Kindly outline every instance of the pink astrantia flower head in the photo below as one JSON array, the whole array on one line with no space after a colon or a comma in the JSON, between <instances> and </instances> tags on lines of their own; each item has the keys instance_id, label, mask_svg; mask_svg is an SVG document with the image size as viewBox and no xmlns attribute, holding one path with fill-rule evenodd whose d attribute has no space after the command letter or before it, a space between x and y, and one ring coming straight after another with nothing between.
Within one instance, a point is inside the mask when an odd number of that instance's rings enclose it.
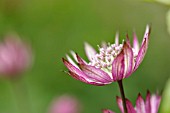
<instances>
[{"instance_id":1,"label":"pink astrantia flower head","mask_svg":"<svg viewBox=\"0 0 170 113\"><path fill-rule=\"evenodd\" d=\"M53 101L51 107L50 105L50 109L49 113L80 113L80 103L77 101L78 100L73 97L68 95L64 95L58 98Z\"/></svg>"},{"instance_id":2,"label":"pink astrantia flower head","mask_svg":"<svg viewBox=\"0 0 170 113\"><path fill-rule=\"evenodd\" d=\"M21 74L30 66L32 57L31 50L29 46L25 43L21 41L18 37L13 35L10 35L5 37L4 42L0 42L0 75L4 75L10 77L12 77L17 76Z\"/></svg>"},{"instance_id":3,"label":"pink astrantia flower head","mask_svg":"<svg viewBox=\"0 0 170 113\"><path fill-rule=\"evenodd\" d=\"M85 43L85 52L89 60L89 62L87 62L83 59L77 54L74 53L76 52L71 51L72 57L73 55L74 60L73 60L67 55L66 54L67 60L63 58L64 65L68 68L69 72L67 73L76 79L86 83L88 84L97 85L104 85L109 84L113 82L121 80L128 77L138 68L142 61L144 57L148 47L150 28L151 27L147 26L141 46L139 46L139 44L135 33L134 32L133 46L131 46L128 36L126 41L125 42L124 40L122 44L119 43L119 38L118 34L116 34L115 43L113 44L109 44L103 43L101 47L99 47L99 52L96 51L92 46L87 43ZM77 61L78 65L74 62Z\"/></svg>"},{"instance_id":4,"label":"pink astrantia flower head","mask_svg":"<svg viewBox=\"0 0 170 113\"><path fill-rule=\"evenodd\" d=\"M128 113L157 113L158 111L161 99L161 97L160 96L156 94L152 95L151 96L149 91L148 91L146 96L146 100L143 99L140 93L138 96L136 101L136 105L134 108L131 102L127 99L126 100L126 104ZM122 99L119 97L117 97L117 103L121 112L122 113L124 113L123 104ZM103 113L105 113L104 111Z\"/></svg>"}]
</instances>

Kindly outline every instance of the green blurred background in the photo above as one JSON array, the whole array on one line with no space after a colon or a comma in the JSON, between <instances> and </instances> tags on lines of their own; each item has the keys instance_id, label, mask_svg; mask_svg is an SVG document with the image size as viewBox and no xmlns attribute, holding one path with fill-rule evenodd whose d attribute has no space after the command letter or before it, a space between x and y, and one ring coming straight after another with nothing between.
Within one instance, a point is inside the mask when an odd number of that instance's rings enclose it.
<instances>
[{"instance_id":1,"label":"green blurred background","mask_svg":"<svg viewBox=\"0 0 170 113\"><path fill-rule=\"evenodd\" d=\"M34 53L34 64L30 70L26 73L24 75L22 80L28 89L29 96L29 100L31 104L33 113L47 113L51 102L55 97L67 93L76 96L84 107L82 113L100 113L102 108L109 108L115 111L119 112L115 98L119 93L118 87L116 83L102 87L91 86L75 80L63 72L63 70L67 70L64 66L61 60L62 57L71 50L75 50L81 56L86 59L84 52L83 44L86 40L97 49L97 45L102 41L110 42L114 42L114 38L116 31L119 31L121 40L125 38L127 32L132 40L132 32L136 31L138 37L141 42L142 40L146 25L152 23L152 30L150 40L149 49L143 62L137 71L130 77L124 80L124 84L126 95L134 104L139 92L145 97L146 91L148 89L153 93L157 91L161 92L164 88L166 82L170 75L169 63L170 61L170 55L169 51L170 45L170 36L168 35L166 23L166 12L168 11L168 7L155 3L149 3L137 0L86 0L82 1L78 0L0 0L0 38L2 39L5 34L9 32L14 32L18 33L20 37L30 42ZM0 113L14 113L15 105L15 100L11 92L10 83L4 79L0 79Z\"/></svg>"}]
</instances>

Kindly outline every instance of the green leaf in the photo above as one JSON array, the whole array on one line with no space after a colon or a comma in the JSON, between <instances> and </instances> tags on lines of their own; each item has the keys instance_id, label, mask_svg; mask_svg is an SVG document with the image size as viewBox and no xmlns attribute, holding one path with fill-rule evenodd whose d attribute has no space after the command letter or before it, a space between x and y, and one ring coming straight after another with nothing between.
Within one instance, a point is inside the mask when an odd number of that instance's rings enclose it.
<instances>
[{"instance_id":1,"label":"green leaf","mask_svg":"<svg viewBox=\"0 0 170 113\"><path fill-rule=\"evenodd\" d=\"M143 0L146 2L155 2L157 0Z\"/></svg>"},{"instance_id":2,"label":"green leaf","mask_svg":"<svg viewBox=\"0 0 170 113\"><path fill-rule=\"evenodd\" d=\"M170 0L155 0L155 1L166 5L170 5Z\"/></svg>"},{"instance_id":3,"label":"green leaf","mask_svg":"<svg viewBox=\"0 0 170 113\"><path fill-rule=\"evenodd\" d=\"M167 28L169 35L170 33L170 9L167 13L166 18Z\"/></svg>"},{"instance_id":4,"label":"green leaf","mask_svg":"<svg viewBox=\"0 0 170 113\"><path fill-rule=\"evenodd\" d=\"M160 3L166 5L170 5L170 0L143 0L146 2L155 2Z\"/></svg>"},{"instance_id":5,"label":"green leaf","mask_svg":"<svg viewBox=\"0 0 170 113\"><path fill-rule=\"evenodd\" d=\"M160 113L170 113L170 78L166 84L165 89L163 93L161 104Z\"/></svg>"}]
</instances>

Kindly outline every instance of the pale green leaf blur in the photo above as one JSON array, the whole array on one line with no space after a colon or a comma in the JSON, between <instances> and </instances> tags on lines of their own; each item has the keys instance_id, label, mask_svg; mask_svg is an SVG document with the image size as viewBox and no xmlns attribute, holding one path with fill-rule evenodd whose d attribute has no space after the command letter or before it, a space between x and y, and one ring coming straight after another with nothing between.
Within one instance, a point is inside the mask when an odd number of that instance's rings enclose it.
<instances>
[{"instance_id":1,"label":"pale green leaf blur","mask_svg":"<svg viewBox=\"0 0 170 113\"><path fill-rule=\"evenodd\" d=\"M143 0L146 2L155 2L160 3L166 5L170 5L170 0Z\"/></svg>"},{"instance_id":2,"label":"pale green leaf blur","mask_svg":"<svg viewBox=\"0 0 170 113\"><path fill-rule=\"evenodd\" d=\"M170 10L168 11L167 12L166 17L167 25L167 29L170 35Z\"/></svg>"},{"instance_id":3,"label":"pale green leaf blur","mask_svg":"<svg viewBox=\"0 0 170 113\"><path fill-rule=\"evenodd\" d=\"M169 50L170 46L170 37L167 31L166 14L169 9L163 5L135 0L55 0L0 0L0 39L2 40L4 35L9 32L15 32L23 39L28 41L32 47L34 55L34 63L31 69L24 74L21 82L24 86L21 88L26 90L19 90L22 96L18 96L23 104L24 105L30 105L31 113L48 113L49 107L54 98L63 94L70 94L77 98L81 103L82 109L82 113L100 113L102 108L108 108L119 113L118 107L116 103L116 96L120 96L117 83L101 87L92 86L75 80L62 71L66 70L61 60L62 57L71 50L77 51L76 52L87 61L84 51L83 45L85 41L89 42L93 47L97 49L100 42L104 41L113 43L115 34L119 30L121 40L126 38L127 32L131 41L132 41L132 32L135 31L141 43L142 41L144 31L147 24L151 24L152 29L149 43L149 47L143 62L133 75L124 80L124 85L126 96L134 105L139 91L142 95L146 95L146 91L149 89L152 93L163 90L167 80L170 76L170 54ZM11 90L11 85L7 79L0 79L0 113L18 113L17 111L16 98ZM24 91L28 93L26 97Z\"/></svg>"},{"instance_id":4,"label":"pale green leaf blur","mask_svg":"<svg viewBox=\"0 0 170 113\"><path fill-rule=\"evenodd\" d=\"M162 99L160 111L162 113L170 113L170 106L169 108L170 102L170 79L169 79L166 84L162 97Z\"/></svg>"},{"instance_id":5,"label":"pale green leaf blur","mask_svg":"<svg viewBox=\"0 0 170 113\"><path fill-rule=\"evenodd\" d=\"M170 5L170 0L154 0L156 1L163 4L168 5Z\"/></svg>"}]
</instances>

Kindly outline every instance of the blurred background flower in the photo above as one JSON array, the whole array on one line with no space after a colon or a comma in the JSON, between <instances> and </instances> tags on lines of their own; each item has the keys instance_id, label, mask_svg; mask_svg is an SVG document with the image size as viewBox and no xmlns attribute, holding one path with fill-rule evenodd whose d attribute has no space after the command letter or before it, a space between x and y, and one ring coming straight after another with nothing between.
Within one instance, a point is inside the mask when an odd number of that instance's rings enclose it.
<instances>
[{"instance_id":1,"label":"blurred background flower","mask_svg":"<svg viewBox=\"0 0 170 113\"><path fill-rule=\"evenodd\" d=\"M14 100L13 102L16 104L12 105L16 108L12 111L20 113L26 112L30 113L31 112L31 108L29 102L29 96L27 87L24 82L22 78L20 76L24 74L24 72L29 69L32 63L32 54L31 47L25 42L20 39L17 35L11 34L9 36L9 34L5 36L3 41L1 42L0 43L0 74L1 78L5 78L9 83L11 96ZM24 110L27 109L26 111Z\"/></svg>"},{"instance_id":2,"label":"blurred background flower","mask_svg":"<svg viewBox=\"0 0 170 113\"><path fill-rule=\"evenodd\" d=\"M30 67L32 60L32 55L31 48L25 43L20 40L21 39L14 35L8 35L4 37L4 42L1 42L0 45L0 75L3 75L12 78L20 75Z\"/></svg>"},{"instance_id":3,"label":"blurred background flower","mask_svg":"<svg viewBox=\"0 0 170 113\"><path fill-rule=\"evenodd\" d=\"M80 113L81 109L81 107L80 103L75 97L68 95L63 95L53 100L53 102L51 104L50 108L49 113Z\"/></svg>"},{"instance_id":4,"label":"blurred background flower","mask_svg":"<svg viewBox=\"0 0 170 113\"><path fill-rule=\"evenodd\" d=\"M132 103L135 103L136 95L141 91L143 96L148 88L153 92L157 90L161 91L170 75L169 63L170 61L170 55L169 51L170 45L170 37L167 31L166 18L165 16L169 8L166 6L155 3L149 3L142 0L86 0L82 1L74 0L9 0L0 0L0 39L3 40L5 34L10 31L14 31L18 33L22 40L28 40L31 44L36 56L32 70L31 70L24 74L23 79L27 85L30 96L29 100L32 106L33 113L46 113L50 101L57 95L65 93L74 94L83 104L83 109L82 113L99 113L102 108L107 108L114 109L115 112L119 112L119 110L116 103L115 96L119 94L117 85L113 84L102 87L96 87L79 82L66 75L62 70L66 70L61 60L67 51L74 50L81 55L81 57L85 58L82 44L89 41L91 45L97 49L96 45L103 41L110 42L114 42L115 31L119 31L120 35L120 40L124 39L128 31L129 37L133 37L132 30L133 28L140 40L142 40L143 34L143 30L148 23L152 23L152 31L150 37L150 42L147 54L141 65L135 73L130 77L124 80L124 88L126 93L126 97L130 99ZM0 79L0 113L14 113L13 106L15 103L12 101L11 94L9 90L9 84L5 79Z\"/></svg>"},{"instance_id":5,"label":"blurred background flower","mask_svg":"<svg viewBox=\"0 0 170 113\"><path fill-rule=\"evenodd\" d=\"M105 109L104 111L103 109L103 113L115 113L113 111Z\"/></svg>"}]
</instances>

